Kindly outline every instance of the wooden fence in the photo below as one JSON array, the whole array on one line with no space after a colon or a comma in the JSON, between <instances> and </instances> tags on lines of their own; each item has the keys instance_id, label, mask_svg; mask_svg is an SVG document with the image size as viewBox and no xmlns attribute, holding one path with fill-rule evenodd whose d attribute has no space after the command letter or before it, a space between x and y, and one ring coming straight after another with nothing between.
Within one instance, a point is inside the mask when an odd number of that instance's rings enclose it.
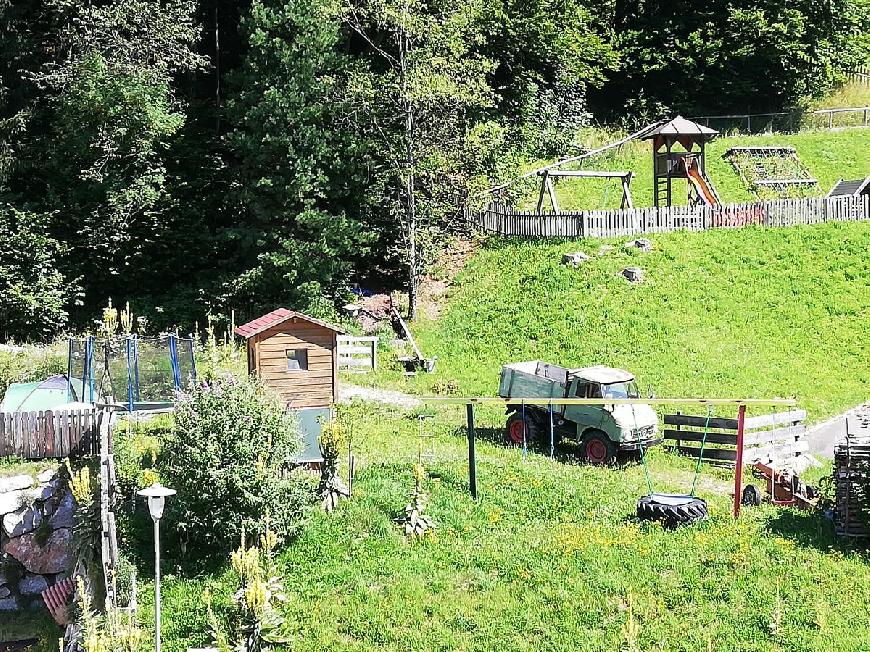
<instances>
[{"instance_id":1,"label":"wooden fence","mask_svg":"<svg viewBox=\"0 0 870 652\"><path fill-rule=\"evenodd\" d=\"M837 534L850 537L865 538L870 537L870 423L856 424L857 428L852 425L851 420L847 419L846 437L837 444L834 453L834 463L833 476L835 489L834 522Z\"/></svg>"},{"instance_id":2,"label":"wooden fence","mask_svg":"<svg viewBox=\"0 0 870 652\"><path fill-rule=\"evenodd\" d=\"M866 85L870 85L870 68L859 68L855 70L847 72L846 74L848 81Z\"/></svg>"},{"instance_id":3,"label":"wooden fence","mask_svg":"<svg viewBox=\"0 0 870 652\"><path fill-rule=\"evenodd\" d=\"M694 416L677 413L665 415L663 436L666 441L674 442L669 446L681 453L696 457L701 453L700 443L704 438L705 425L707 432L702 460L709 462L731 465L736 461L736 452L738 419L711 417L708 425L706 416ZM744 435L744 462L750 464L756 461L782 461L808 451L808 444L803 438L807 428L800 423L807 417L804 410L793 410L788 412L750 417L745 420ZM693 444L687 447L686 442Z\"/></svg>"},{"instance_id":4,"label":"wooden fence","mask_svg":"<svg viewBox=\"0 0 870 652\"><path fill-rule=\"evenodd\" d=\"M508 237L544 238L551 237L566 238L627 236L688 230L694 231L755 225L773 227L814 224L835 221L851 221L870 220L870 196L857 197L810 198L708 206L680 206L550 213L518 212L499 204L492 203L483 211L469 212L467 216L472 226L485 232Z\"/></svg>"},{"instance_id":5,"label":"wooden fence","mask_svg":"<svg viewBox=\"0 0 870 652\"><path fill-rule=\"evenodd\" d=\"M338 368L343 369L349 369L359 371L375 370L377 366L377 355L378 337L364 337L338 336L337 340L338 350Z\"/></svg>"},{"instance_id":6,"label":"wooden fence","mask_svg":"<svg viewBox=\"0 0 870 652\"><path fill-rule=\"evenodd\" d=\"M80 457L99 454L99 442L98 431L103 413L93 410L49 411L0 413L0 457L15 457L30 459Z\"/></svg>"}]
</instances>

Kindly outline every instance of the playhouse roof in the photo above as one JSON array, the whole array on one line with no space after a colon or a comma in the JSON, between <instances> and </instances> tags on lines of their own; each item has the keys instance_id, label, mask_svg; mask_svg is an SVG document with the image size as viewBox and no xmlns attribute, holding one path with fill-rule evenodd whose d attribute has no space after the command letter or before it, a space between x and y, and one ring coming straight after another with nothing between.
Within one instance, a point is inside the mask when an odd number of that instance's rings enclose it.
<instances>
[{"instance_id":1,"label":"playhouse roof","mask_svg":"<svg viewBox=\"0 0 870 652\"><path fill-rule=\"evenodd\" d=\"M864 194L870 194L870 176L865 178L854 180L839 180L827 195L828 197L839 196L858 196Z\"/></svg>"},{"instance_id":2,"label":"playhouse roof","mask_svg":"<svg viewBox=\"0 0 870 652\"><path fill-rule=\"evenodd\" d=\"M234 332L237 335L248 339L268 329L292 319L296 319L308 322L322 327L340 334L344 334L344 330L328 323L300 313L283 308L279 308L247 323L237 327Z\"/></svg>"},{"instance_id":3,"label":"playhouse roof","mask_svg":"<svg viewBox=\"0 0 870 652\"><path fill-rule=\"evenodd\" d=\"M690 136L706 140L715 137L719 132L711 128L696 123L681 116L677 117L656 127L641 137L644 139L649 139L659 136Z\"/></svg>"}]
</instances>

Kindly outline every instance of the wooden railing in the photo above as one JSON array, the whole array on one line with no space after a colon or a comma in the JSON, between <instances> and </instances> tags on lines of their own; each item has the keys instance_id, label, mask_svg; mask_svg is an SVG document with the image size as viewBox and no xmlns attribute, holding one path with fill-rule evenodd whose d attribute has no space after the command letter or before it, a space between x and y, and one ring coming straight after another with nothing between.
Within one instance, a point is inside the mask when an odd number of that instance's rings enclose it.
<instances>
[{"instance_id":1,"label":"wooden railing","mask_svg":"<svg viewBox=\"0 0 870 652\"><path fill-rule=\"evenodd\" d=\"M81 457L99 454L99 443L98 430L103 413L95 410L49 411L0 413L0 457L14 457L29 459Z\"/></svg>"},{"instance_id":2,"label":"wooden railing","mask_svg":"<svg viewBox=\"0 0 870 652\"><path fill-rule=\"evenodd\" d=\"M709 206L684 206L549 213L517 212L504 205L492 204L480 212L467 211L467 217L472 226L482 231L508 237L545 238L549 237L566 238L626 236L687 230L739 227L754 225L772 227L814 224L835 221L851 221L870 220L870 196L853 197L811 198Z\"/></svg>"},{"instance_id":3,"label":"wooden railing","mask_svg":"<svg viewBox=\"0 0 870 652\"><path fill-rule=\"evenodd\" d=\"M701 453L701 443L704 439L703 461L730 465L736 461L738 419L687 415L678 413L664 415L664 438L675 451L695 457ZM744 452L744 461L748 463L774 461L782 461L808 451L808 444L803 438L807 428L800 423L807 417L804 410L793 410L788 412L752 417L745 419Z\"/></svg>"},{"instance_id":4,"label":"wooden railing","mask_svg":"<svg viewBox=\"0 0 870 652\"><path fill-rule=\"evenodd\" d=\"M337 340L338 354L338 369L347 369L355 371L368 371L377 369L377 355L378 337L370 336L364 337L338 336Z\"/></svg>"}]
</instances>

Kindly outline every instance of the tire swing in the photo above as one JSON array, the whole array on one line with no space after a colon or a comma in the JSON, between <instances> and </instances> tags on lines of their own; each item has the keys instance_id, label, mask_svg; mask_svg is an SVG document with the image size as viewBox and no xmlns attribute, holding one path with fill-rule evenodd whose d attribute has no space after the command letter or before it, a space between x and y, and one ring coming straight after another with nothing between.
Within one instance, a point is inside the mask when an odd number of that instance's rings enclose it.
<instances>
[{"instance_id":1,"label":"tire swing","mask_svg":"<svg viewBox=\"0 0 870 652\"><path fill-rule=\"evenodd\" d=\"M708 513L706 501L696 496L695 492L711 417L712 410L709 406L691 490L689 494L672 494L654 493L649 470L643 445L639 442L640 454L649 493L638 500L636 508L637 517L641 520L660 522L665 529L671 529L696 523L708 519Z\"/></svg>"}]
</instances>

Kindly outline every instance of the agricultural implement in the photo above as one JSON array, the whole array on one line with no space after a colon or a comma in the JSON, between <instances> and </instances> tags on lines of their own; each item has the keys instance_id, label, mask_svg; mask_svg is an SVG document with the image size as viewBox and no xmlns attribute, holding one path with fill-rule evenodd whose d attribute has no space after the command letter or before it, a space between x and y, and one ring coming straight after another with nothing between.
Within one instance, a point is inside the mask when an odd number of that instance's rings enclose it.
<instances>
[{"instance_id":1,"label":"agricultural implement","mask_svg":"<svg viewBox=\"0 0 870 652\"><path fill-rule=\"evenodd\" d=\"M818 496L816 488L803 482L798 474L787 468L777 468L772 464L756 462L752 467L755 474L766 481L766 490L770 498L771 504L782 506L792 506L804 509L815 509L818 502ZM741 497L742 504L748 506L757 506L761 504L762 498L761 491L757 485L749 484L744 487Z\"/></svg>"}]
</instances>

